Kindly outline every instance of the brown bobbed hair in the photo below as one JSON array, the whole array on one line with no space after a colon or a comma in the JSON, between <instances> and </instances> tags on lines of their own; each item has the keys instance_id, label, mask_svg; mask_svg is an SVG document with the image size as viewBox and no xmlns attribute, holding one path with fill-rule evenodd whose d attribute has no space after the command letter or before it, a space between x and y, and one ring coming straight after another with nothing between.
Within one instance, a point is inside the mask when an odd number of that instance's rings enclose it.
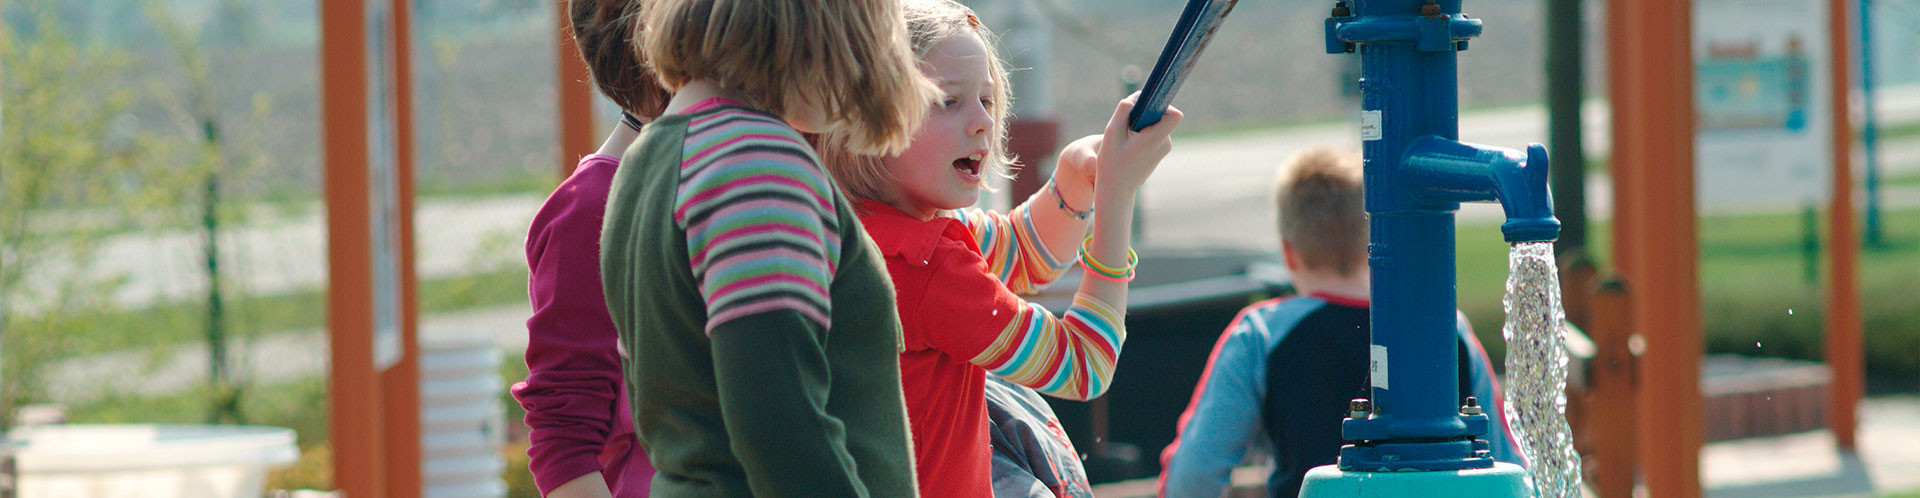
<instances>
[{"instance_id":1,"label":"brown bobbed hair","mask_svg":"<svg viewBox=\"0 0 1920 498\"><path fill-rule=\"evenodd\" d=\"M637 48L633 45L634 33L639 21L641 0L569 0L568 8L573 41L579 55L589 69L597 88L623 110L641 119L650 120L659 116L671 96L641 60Z\"/></svg>"}]
</instances>

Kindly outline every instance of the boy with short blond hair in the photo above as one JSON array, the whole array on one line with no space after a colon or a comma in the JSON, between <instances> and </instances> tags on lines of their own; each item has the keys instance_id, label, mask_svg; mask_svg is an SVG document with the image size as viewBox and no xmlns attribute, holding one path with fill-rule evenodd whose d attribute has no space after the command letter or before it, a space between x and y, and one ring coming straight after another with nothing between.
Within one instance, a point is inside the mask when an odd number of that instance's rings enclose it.
<instances>
[{"instance_id":1,"label":"boy with short blond hair","mask_svg":"<svg viewBox=\"0 0 1920 498\"><path fill-rule=\"evenodd\" d=\"M1230 472L1263 434L1274 460L1266 488L1270 496L1296 497L1306 472L1313 467L1335 463L1343 442L1340 429L1348 401L1367 392L1368 381L1370 272L1367 263L1368 224L1365 212L1361 156L1348 150L1317 146L1294 154L1282 165L1275 189L1283 256L1298 294L1245 307L1219 339L1186 412L1179 419L1179 437L1163 451L1160 496L1190 497L1219 496L1230 484ZM1486 437L1495 459L1519 464L1519 453L1506 433L1501 403L1486 355L1462 315L1458 320L1460 393L1482 399L1495 426Z\"/></svg>"}]
</instances>

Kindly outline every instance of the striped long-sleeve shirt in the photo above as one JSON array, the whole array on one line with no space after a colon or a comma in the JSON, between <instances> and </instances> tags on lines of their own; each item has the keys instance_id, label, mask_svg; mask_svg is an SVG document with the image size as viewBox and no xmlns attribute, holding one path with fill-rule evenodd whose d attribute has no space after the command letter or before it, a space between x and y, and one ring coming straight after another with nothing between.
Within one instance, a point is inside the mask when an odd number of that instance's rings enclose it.
<instances>
[{"instance_id":1,"label":"striped long-sleeve shirt","mask_svg":"<svg viewBox=\"0 0 1920 498\"><path fill-rule=\"evenodd\" d=\"M882 263L846 199L835 190L813 152L793 129L767 113L711 100L649 124L624 158L614 179L601 238L601 267L608 311L632 360L623 366L637 430L657 470L651 489L663 496L914 496L914 483L898 367L899 323Z\"/></svg>"},{"instance_id":2,"label":"striped long-sleeve shirt","mask_svg":"<svg viewBox=\"0 0 1920 498\"><path fill-rule=\"evenodd\" d=\"M905 349L900 358L922 492L930 496L986 496L990 491L990 456L983 388L988 373L1057 397L1083 400L1098 396L1108 385L1125 335L1122 311L1091 296L1080 295L1061 318L1015 294L1014 289L1031 289L1051 281L1067 266L1049 257L1020 210L1007 217L972 211L921 221L881 202L861 201L859 214L886 260L900 306Z\"/></svg>"},{"instance_id":3,"label":"striped long-sleeve shirt","mask_svg":"<svg viewBox=\"0 0 1920 498\"><path fill-rule=\"evenodd\" d=\"M987 261L987 268L1017 294L1028 295L1036 293L1072 267L1074 260L1060 260L1055 257L1039 235L1029 211L1029 204L1023 204L1004 215L985 210L969 208L955 212L957 218L969 228L978 243L979 251Z\"/></svg>"}]
</instances>

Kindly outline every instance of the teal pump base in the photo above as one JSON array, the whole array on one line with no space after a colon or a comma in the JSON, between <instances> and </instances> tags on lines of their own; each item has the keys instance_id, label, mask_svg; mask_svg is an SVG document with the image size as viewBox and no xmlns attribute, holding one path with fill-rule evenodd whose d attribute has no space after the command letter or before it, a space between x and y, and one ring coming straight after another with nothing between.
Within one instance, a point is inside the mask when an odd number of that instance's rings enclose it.
<instances>
[{"instance_id":1,"label":"teal pump base","mask_svg":"<svg viewBox=\"0 0 1920 498\"><path fill-rule=\"evenodd\" d=\"M1493 467L1450 471L1371 472L1363 471L1343 471L1335 465L1326 465L1313 468L1307 473L1299 497L1304 498L1396 498L1409 497L1432 498L1521 498L1533 496L1525 469L1516 465L1497 461Z\"/></svg>"}]
</instances>

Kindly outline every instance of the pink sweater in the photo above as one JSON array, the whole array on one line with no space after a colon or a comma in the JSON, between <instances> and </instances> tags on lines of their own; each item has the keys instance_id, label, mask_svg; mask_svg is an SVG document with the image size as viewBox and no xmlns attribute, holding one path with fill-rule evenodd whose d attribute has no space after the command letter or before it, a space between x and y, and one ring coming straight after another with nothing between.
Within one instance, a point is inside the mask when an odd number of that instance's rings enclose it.
<instances>
[{"instance_id":1,"label":"pink sweater","mask_svg":"<svg viewBox=\"0 0 1920 498\"><path fill-rule=\"evenodd\" d=\"M615 497L646 497L654 470L636 437L624 385L617 333L605 305L599 268L599 239L610 185L620 158L598 154L583 157L574 173L557 187L533 219L525 246L530 273L527 291L534 311L527 323L529 339L525 360L531 374L511 388L512 394L526 411L525 422L530 428L530 469L542 495L588 472L601 472Z\"/></svg>"}]
</instances>

